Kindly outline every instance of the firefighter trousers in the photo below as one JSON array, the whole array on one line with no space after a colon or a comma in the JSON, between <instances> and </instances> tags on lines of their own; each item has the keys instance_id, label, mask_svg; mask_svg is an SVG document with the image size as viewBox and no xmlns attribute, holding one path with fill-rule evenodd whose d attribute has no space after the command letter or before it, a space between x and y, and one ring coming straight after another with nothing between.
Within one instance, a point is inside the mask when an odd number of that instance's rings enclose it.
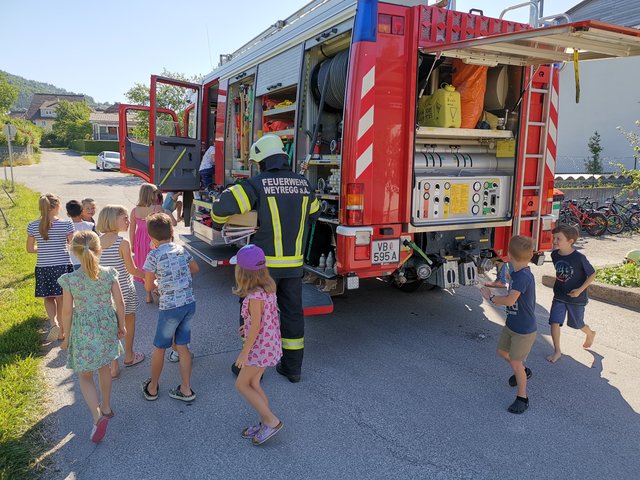
<instances>
[{"instance_id":1,"label":"firefighter trousers","mask_svg":"<svg viewBox=\"0 0 640 480\"><path fill-rule=\"evenodd\" d=\"M284 370L289 374L300 375L303 360L304 350L304 317L302 301L302 277L298 278L280 278L274 279L277 286L277 299L280 316L280 327L282 342L283 355L281 360L281 364ZM240 326L244 323L240 315ZM241 304L243 299L239 299Z\"/></svg>"}]
</instances>

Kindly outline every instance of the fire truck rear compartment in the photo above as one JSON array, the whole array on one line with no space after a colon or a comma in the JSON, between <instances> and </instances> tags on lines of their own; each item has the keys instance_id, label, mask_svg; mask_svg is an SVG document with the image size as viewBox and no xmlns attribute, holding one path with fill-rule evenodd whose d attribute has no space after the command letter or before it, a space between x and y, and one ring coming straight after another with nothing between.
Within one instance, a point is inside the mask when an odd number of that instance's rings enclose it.
<instances>
[{"instance_id":1,"label":"fire truck rear compartment","mask_svg":"<svg viewBox=\"0 0 640 480\"><path fill-rule=\"evenodd\" d=\"M496 226L508 226L512 223L515 185L518 121L523 73L522 67L498 65L487 69L486 90L482 112L475 128L447 128L434 126L434 121L420 116L421 95L433 95L440 88L453 82L453 60L445 57L438 59L421 51L419 57L415 144L413 163L413 184L409 230L414 233L414 241L432 262L428 283L444 288L477 284L478 268L486 270L491 266L487 259L493 256L493 233ZM393 274L402 281L421 278L415 274L416 255L414 251L413 259Z\"/></svg>"}]
</instances>

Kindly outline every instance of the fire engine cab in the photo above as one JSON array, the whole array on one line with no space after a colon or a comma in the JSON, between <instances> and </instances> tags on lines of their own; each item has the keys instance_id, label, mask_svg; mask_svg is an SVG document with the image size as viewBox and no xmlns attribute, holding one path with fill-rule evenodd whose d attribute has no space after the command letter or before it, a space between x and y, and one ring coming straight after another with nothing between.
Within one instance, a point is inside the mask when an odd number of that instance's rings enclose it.
<instances>
[{"instance_id":1,"label":"fire engine cab","mask_svg":"<svg viewBox=\"0 0 640 480\"><path fill-rule=\"evenodd\" d=\"M535 263L551 248L552 213L558 110L558 69L564 65L577 71L579 61L640 54L640 31L594 21L571 22L566 16L540 18L532 14L532 25L485 17L480 10L465 13L416 1L314 0L286 19L280 21L231 54L222 56L220 65L197 85L152 75L150 107L121 105L121 131L126 133L127 110L146 109L150 116L149 144L128 137L121 140L122 171L135 173L166 191L183 191L186 210L192 203L191 234L183 236L188 249L213 266L226 265L240 242L233 244L210 227L211 200L200 188L199 164L203 153L212 144L215 148L215 185L225 187L257 173L248 162L249 145L265 133L281 136L293 170L304 173L316 189L323 214L310 230L304 252L306 272L322 280L321 287L332 294L359 287L359 279L379 277L408 292L421 286L448 288L478 284L478 273L490 269L495 259L506 257L508 239L515 234L531 236L535 245ZM156 93L165 84L185 88L188 104L182 112L171 112L158 103Z\"/></svg>"}]
</instances>

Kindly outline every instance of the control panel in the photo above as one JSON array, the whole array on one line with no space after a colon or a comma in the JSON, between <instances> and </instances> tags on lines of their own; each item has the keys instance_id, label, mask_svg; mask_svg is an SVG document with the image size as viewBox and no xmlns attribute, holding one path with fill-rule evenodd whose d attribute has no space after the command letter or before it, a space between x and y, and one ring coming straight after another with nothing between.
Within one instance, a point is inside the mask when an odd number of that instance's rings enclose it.
<instances>
[{"instance_id":1,"label":"control panel","mask_svg":"<svg viewBox=\"0 0 640 480\"><path fill-rule=\"evenodd\" d=\"M413 192L413 202L412 223L417 226L421 225L457 223L461 221L466 221L470 223L485 222L509 219L512 213L510 209L511 202L512 176L476 176L472 177L417 176Z\"/></svg>"}]
</instances>

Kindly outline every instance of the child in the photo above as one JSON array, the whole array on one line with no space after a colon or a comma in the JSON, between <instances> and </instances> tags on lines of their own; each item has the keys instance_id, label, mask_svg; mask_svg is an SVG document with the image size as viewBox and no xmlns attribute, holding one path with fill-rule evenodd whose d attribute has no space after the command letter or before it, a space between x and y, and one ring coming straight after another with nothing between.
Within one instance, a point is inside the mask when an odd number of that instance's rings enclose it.
<instances>
[{"instance_id":1,"label":"child","mask_svg":"<svg viewBox=\"0 0 640 480\"><path fill-rule=\"evenodd\" d=\"M160 296L159 301L159 315L154 342L154 348L151 364L151 376L143 384L143 394L146 399L152 401L157 399L159 387L158 383L163 367L165 350L172 346L173 338L179 355L181 383L177 388L169 391L169 397L187 402L193 401L197 396L191 388L190 381L192 361L188 346L191 335L191 324L196 308L192 287L192 274L199 270L197 263L184 248L172 242L173 228L169 216L163 213L158 213L150 216L147 221L147 227L154 249L150 251L143 268L145 272L145 290L150 293L155 287L156 280Z\"/></svg>"},{"instance_id":2,"label":"child","mask_svg":"<svg viewBox=\"0 0 640 480\"><path fill-rule=\"evenodd\" d=\"M497 347L497 354L508 362L514 371L514 375L509 380L509 385L518 387L516 399L508 409L510 413L519 414L524 413L530 405L526 390L528 378L532 376L530 368L525 368L524 363L535 341L537 328L534 310L536 302L535 289L535 281L528 264L533 254L533 244L530 238L517 235L511 238L508 249L509 260L513 267L510 286L507 295L501 296L493 295L487 286L481 288L483 297L495 305L506 306L507 310L506 324L503 328Z\"/></svg>"},{"instance_id":3,"label":"child","mask_svg":"<svg viewBox=\"0 0 640 480\"><path fill-rule=\"evenodd\" d=\"M133 280L132 275L144 277L144 272L136 267L133 261L129 242L117 234L121 232L126 232L130 225L128 214L125 207L118 205L108 205L101 210L98 219L98 230L103 233L100 238L102 253L100 257L100 265L107 267L114 267L118 272L118 280L125 304L125 323L126 327L124 364L126 368L144 361L145 355L140 352L134 352L133 347L135 332L136 311L138 307L138 299ZM119 363L117 359L112 362L112 378L117 378L119 374Z\"/></svg>"},{"instance_id":4,"label":"child","mask_svg":"<svg viewBox=\"0 0 640 480\"><path fill-rule=\"evenodd\" d=\"M254 445L262 444L281 430L284 424L270 411L268 399L260 384L261 378L267 366L275 366L282 356L282 351L275 282L268 273L264 251L255 245L249 244L240 249L231 262L236 264L235 271L236 286L232 292L243 298L241 314L245 323L241 328L245 340L244 345L235 363L240 370L236 382L236 389L259 414L260 422L243 430L241 434L243 438L251 438Z\"/></svg>"},{"instance_id":5,"label":"child","mask_svg":"<svg viewBox=\"0 0 640 480\"><path fill-rule=\"evenodd\" d=\"M62 314L63 292L57 281L62 274L74 271L68 249L74 231L72 222L58 219L60 208L60 199L55 195L48 193L40 196L39 201L40 219L28 223L26 250L30 253L37 253L37 260L35 270L35 298L44 298L44 304L50 325L50 330L47 336L47 341L62 340L64 335L60 319Z\"/></svg>"},{"instance_id":6,"label":"child","mask_svg":"<svg viewBox=\"0 0 640 480\"><path fill-rule=\"evenodd\" d=\"M90 231L81 231L74 235L72 241L72 250L81 261L81 268L74 272L62 275L58 280L64 292L63 315L64 328L68 334L61 345L62 350L69 350L67 367L78 372L81 392L93 418L93 426L90 437L91 442L99 443L104 437L109 419L115 416L110 404L111 380L110 363L120 355L122 348L118 339L123 337L126 332L124 321L124 302L117 279L117 272L113 267L104 268L99 266L100 244L97 234ZM93 377L96 369L98 373L102 403L98 399L98 394Z\"/></svg>"},{"instance_id":7,"label":"child","mask_svg":"<svg viewBox=\"0 0 640 480\"><path fill-rule=\"evenodd\" d=\"M182 194L182 192L167 192L165 199L163 203L163 208L166 213L170 213L172 216L174 211L176 211L177 219L178 222L183 220L182 211L183 202L180 200L178 200Z\"/></svg>"},{"instance_id":8,"label":"child","mask_svg":"<svg viewBox=\"0 0 640 480\"><path fill-rule=\"evenodd\" d=\"M554 250L551 256L556 272L556 280L554 284L554 296L550 312L549 321L554 348L554 353L546 357L549 362L554 363L558 361L562 355L560 347L560 328L567 316L569 327L582 330L586 336L583 347L590 348L593 344L596 332L584 323L584 315L585 307L588 302L587 288L594 280L596 276L596 271L583 254L574 249L574 245L579 236L578 230L570 225L560 224L553 231L553 244Z\"/></svg>"},{"instance_id":9,"label":"child","mask_svg":"<svg viewBox=\"0 0 640 480\"><path fill-rule=\"evenodd\" d=\"M82 220L82 215L83 209L81 203L76 200L71 200L65 204L67 215L73 221L73 227L75 232L82 231L95 231L95 225L90 222ZM70 257L74 270L80 269L80 260L70 251Z\"/></svg>"},{"instance_id":10,"label":"child","mask_svg":"<svg viewBox=\"0 0 640 480\"><path fill-rule=\"evenodd\" d=\"M145 182L140 188L137 206L131 212L132 220L130 224L129 239L133 249L135 266L142 270L148 253L150 249L150 238L147 231L146 219L150 214L161 212L163 207L157 204L156 186ZM146 303L152 303L153 299L150 291L146 294ZM145 279L135 276L135 280L142 283Z\"/></svg>"},{"instance_id":11,"label":"child","mask_svg":"<svg viewBox=\"0 0 640 480\"><path fill-rule=\"evenodd\" d=\"M81 201L82 209L82 213L81 217L83 221L86 221L95 224L94 216L96 211L96 204L93 198L86 198Z\"/></svg>"},{"instance_id":12,"label":"child","mask_svg":"<svg viewBox=\"0 0 640 480\"><path fill-rule=\"evenodd\" d=\"M156 190L157 197L156 204L162 206L161 213L163 213L167 214L170 218L173 226L177 226L177 221L175 217L173 216L173 212L164 207L165 202L163 194L160 190Z\"/></svg>"}]
</instances>

